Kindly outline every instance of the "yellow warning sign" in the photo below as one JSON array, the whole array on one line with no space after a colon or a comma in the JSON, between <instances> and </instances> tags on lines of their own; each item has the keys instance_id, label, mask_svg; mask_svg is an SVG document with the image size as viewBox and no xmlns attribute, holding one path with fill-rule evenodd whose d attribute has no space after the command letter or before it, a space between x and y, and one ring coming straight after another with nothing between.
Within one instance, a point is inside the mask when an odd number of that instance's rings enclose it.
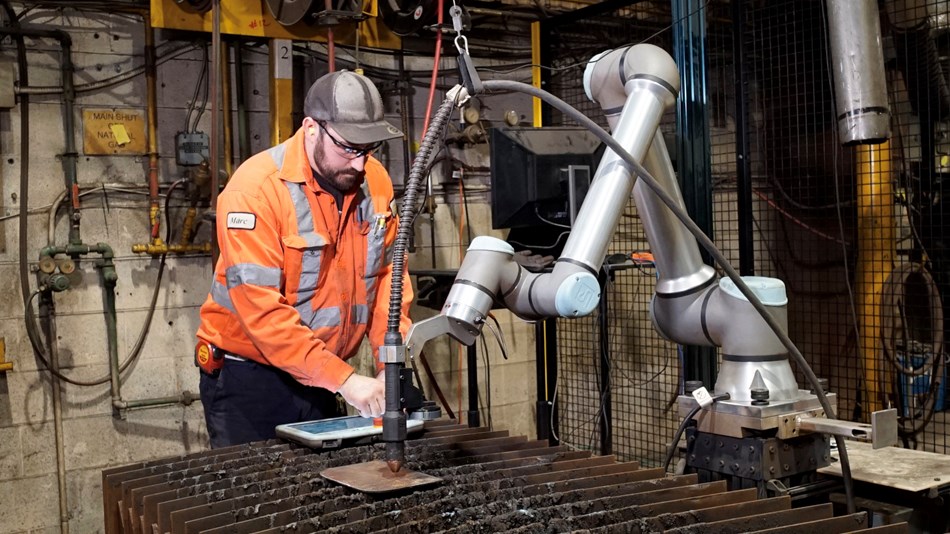
<instances>
[{"instance_id":1,"label":"yellow warning sign","mask_svg":"<svg viewBox=\"0 0 950 534\"><path fill-rule=\"evenodd\" d=\"M105 109L94 109L88 108L83 110L83 125L84 139L83 150L85 155L143 155L146 151L146 136L144 111L136 109L121 108Z\"/></svg>"}]
</instances>

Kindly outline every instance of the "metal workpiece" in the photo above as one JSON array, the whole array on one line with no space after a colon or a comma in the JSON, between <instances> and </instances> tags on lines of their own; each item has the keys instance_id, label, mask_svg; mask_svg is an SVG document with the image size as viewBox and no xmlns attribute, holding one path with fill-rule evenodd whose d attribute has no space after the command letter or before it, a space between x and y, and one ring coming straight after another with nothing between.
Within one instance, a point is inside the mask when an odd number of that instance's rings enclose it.
<instances>
[{"instance_id":1,"label":"metal workpiece","mask_svg":"<svg viewBox=\"0 0 950 534\"><path fill-rule=\"evenodd\" d=\"M440 483L396 492L362 493L317 475L331 469L382 460L383 448L380 444L352 446L332 451L312 450L278 440L241 445L104 470L102 484L106 534L133 532L173 532L245 533L267 531L370 533L384 531L568 532L586 530L706 532L729 532L792 527L806 521L812 532L849 531L867 526L864 514L847 516L851 529L829 530L824 524L833 521L830 504L824 505L816 517L814 509L791 509L790 497L760 499L755 489L730 490L727 480L700 483L698 474L669 476L661 469L640 467L636 462L618 462L614 456L592 456L590 451L577 451L497 430L463 427L448 421L427 422L422 433L405 442L406 464L421 473L442 479ZM383 486L391 476L377 466L376 472Z\"/></svg>"},{"instance_id":2,"label":"metal workpiece","mask_svg":"<svg viewBox=\"0 0 950 534\"><path fill-rule=\"evenodd\" d=\"M882 142L888 138L890 117L888 105L878 2L874 0L827 0L826 5L838 128L840 141L845 145Z\"/></svg>"},{"instance_id":3,"label":"metal workpiece","mask_svg":"<svg viewBox=\"0 0 950 534\"><path fill-rule=\"evenodd\" d=\"M813 432L842 436L871 442L873 450L894 445L898 442L898 422L896 408L872 412L871 424L860 423L842 420L832 420L821 417L814 417L807 414L796 415L796 425L800 433Z\"/></svg>"}]
</instances>

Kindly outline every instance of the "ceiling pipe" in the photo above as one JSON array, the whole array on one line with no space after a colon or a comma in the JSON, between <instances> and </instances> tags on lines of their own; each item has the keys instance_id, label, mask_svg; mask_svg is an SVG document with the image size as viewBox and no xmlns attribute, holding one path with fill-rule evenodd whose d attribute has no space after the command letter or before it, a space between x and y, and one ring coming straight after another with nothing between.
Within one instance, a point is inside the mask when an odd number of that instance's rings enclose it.
<instances>
[{"instance_id":1,"label":"ceiling pipe","mask_svg":"<svg viewBox=\"0 0 950 534\"><path fill-rule=\"evenodd\" d=\"M158 166L159 162L157 127L157 70L155 58L155 48L154 29L151 24L149 16L143 16L144 21L146 82L148 157L148 178L150 207L149 212L150 244L154 246L162 246L160 231L160 211Z\"/></svg>"}]
</instances>

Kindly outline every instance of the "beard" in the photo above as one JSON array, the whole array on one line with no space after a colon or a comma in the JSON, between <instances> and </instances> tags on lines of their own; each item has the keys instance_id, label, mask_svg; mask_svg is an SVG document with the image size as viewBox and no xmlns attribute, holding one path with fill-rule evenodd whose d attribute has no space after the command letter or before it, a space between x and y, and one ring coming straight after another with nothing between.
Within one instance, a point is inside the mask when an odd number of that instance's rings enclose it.
<instances>
[{"instance_id":1,"label":"beard","mask_svg":"<svg viewBox=\"0 0 950 534\"><path fill-rule=\"evenodd\" d=\"M329 159L326 154L322 143L317 143L314 148L313 157L317 173L331 184L338 190L344 193L349 193L361 185L364 179L365 171L358 171L348 166L342 169L332 169L328 167L327 163Z\"/></svg>"}]
</instances>

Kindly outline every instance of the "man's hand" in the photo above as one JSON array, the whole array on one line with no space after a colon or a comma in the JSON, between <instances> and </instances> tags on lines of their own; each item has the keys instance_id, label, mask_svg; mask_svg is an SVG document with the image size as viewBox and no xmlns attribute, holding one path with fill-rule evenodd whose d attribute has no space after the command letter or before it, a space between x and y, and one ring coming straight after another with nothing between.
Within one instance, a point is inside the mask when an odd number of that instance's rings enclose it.
<instances>
[{"instance_id":1,"label":"man's hand","mask_svg":"<svg viewBox=\"0 0 950 534\"><path fill-rule=\"evenodd\" d=\"M358 410L362 417L381 417L385 409L385 385L384 381L359 375L355 373L350 375L338 390L346 402Z\"/></svg>"}]
</instances>

